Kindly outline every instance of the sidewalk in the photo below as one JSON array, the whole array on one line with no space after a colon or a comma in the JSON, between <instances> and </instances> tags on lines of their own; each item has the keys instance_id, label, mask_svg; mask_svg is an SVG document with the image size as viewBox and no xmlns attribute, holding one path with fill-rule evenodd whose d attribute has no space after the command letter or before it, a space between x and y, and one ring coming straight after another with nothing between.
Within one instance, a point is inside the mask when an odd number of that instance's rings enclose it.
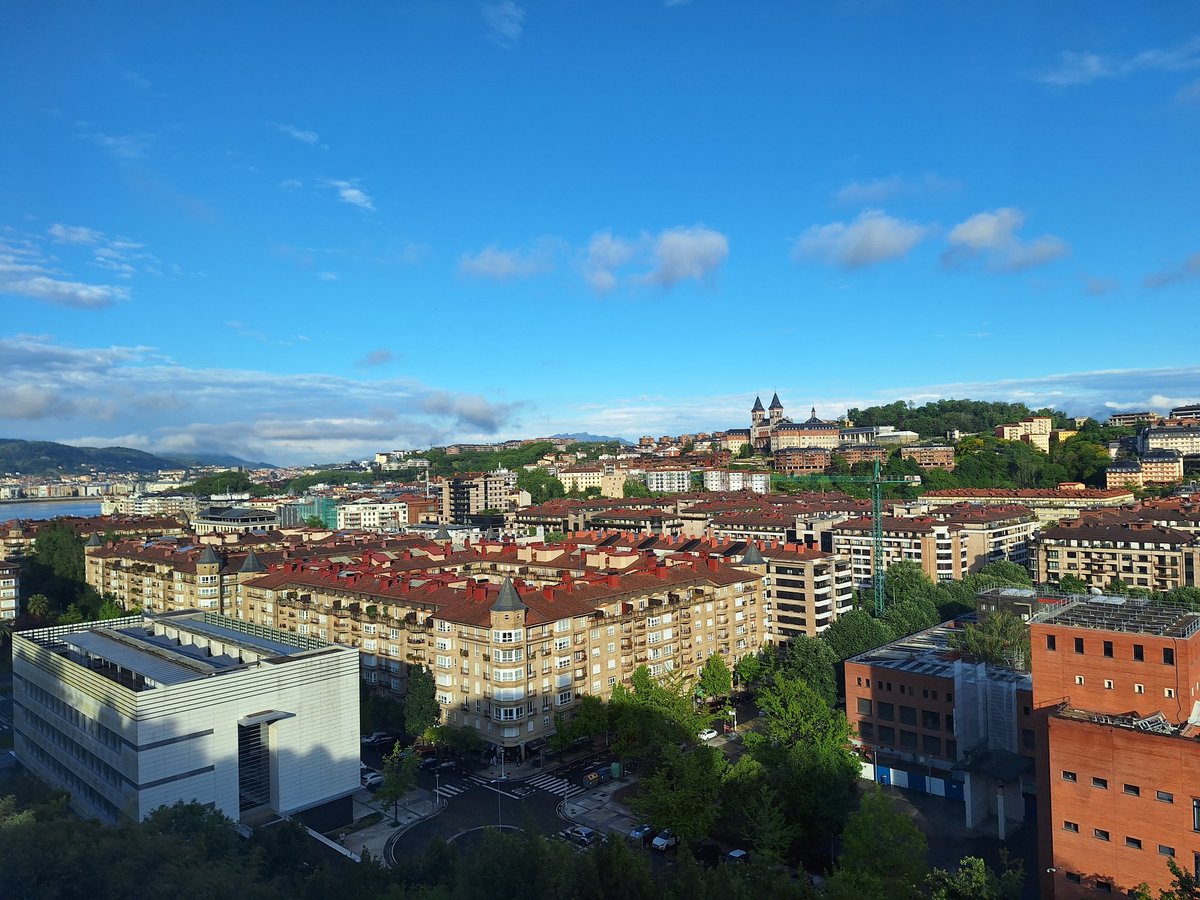
<instances>
[{"instance_id":1,"label":"sidewalk","mask_svg":"<svg viewBox=\"0 0 1200 900\"><path fill-rule=\"evenodd\" d=\"M633 812L625 805L612 799L618 791L635 782L632 777L626 776L609 782L600 787L565 801L562 808L563 814L576 823L586 825L600 832L616 834L623 837L628 835L639 821Z\"/></svg>"},{"instance_id":2,"label":"sidewalk","mask_svg":"<svg viewBox=\"0 0 1200 900\"><path fill-rule=\"evenodd\" d=\"M425 789L417 788L407 794L397 805L384 808L373 802L373 795L366 791L361 791L354 796L355 816L361 819L376 811L382 814L380 821L366 828L348 833L339 843L348 850L360 856L365 852L377 859L382 859L385 846L392 836L441 811L444 807L435 806L431 792ZM393 810L397 813L398 826L393 824Z\"/></svg>"}]
</instances>

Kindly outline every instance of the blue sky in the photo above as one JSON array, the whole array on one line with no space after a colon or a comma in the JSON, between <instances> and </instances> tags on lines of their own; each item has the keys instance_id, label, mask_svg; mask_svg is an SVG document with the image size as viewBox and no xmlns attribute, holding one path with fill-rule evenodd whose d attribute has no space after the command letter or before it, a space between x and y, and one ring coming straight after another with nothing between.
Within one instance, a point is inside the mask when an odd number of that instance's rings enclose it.
<instances>
[{"instance_id":1,"label":"blue sky","mask_svg":"<svg viewBox=\"0 0 1200 900\"><path fill-rule=\"evenodd\" d=\"M1200 191L1200 8L1194 4L857 2L410 0L345 8L313 3L9 3L0 8L0 102L7 138L0 145L0 436L181 451L220 449L281 463L366 456L379 449L581 430L630 436L743 427L755 395L778 391L790 411L840 415L851 405L952 396L1048 403L1078 414L1200 401L1200 230L1195 211Z\"/></svg>"}]
</instances>

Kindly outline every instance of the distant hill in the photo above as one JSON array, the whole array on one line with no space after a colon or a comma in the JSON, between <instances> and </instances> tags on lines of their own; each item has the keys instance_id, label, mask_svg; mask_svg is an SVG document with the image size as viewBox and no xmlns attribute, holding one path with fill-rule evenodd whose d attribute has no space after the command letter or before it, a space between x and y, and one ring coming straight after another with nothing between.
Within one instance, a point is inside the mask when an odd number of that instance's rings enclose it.
<instances>
[{"instance_id":1,"label":"distant hill","mask_svg":"<svg viewBox=\"0 0 1200 900\"><path fill-rule=\"evenodd\" d=\"M1056 428L1068 427L1069 421L1065 414L1056 410L1032 410L1024 404L951 399L934 401L918 407L899 401L887 405L848 410L847 417L857 426L894 425L897 429L915 431L924 438L943 438L948 431L957 430L967 434L991 431L996 425L1010 423L1035 414L1052 416Z\"/></svg>"},{"instance_id":2,"label":"distant hill","mask_svg":"<svg viewBox=\"0 0 1200 900\"><path fill-rule=\"evenodd\" d=\"M624 445L632 445L633 442L621 437L595 435L585 432L583 433L565 433L555 434L551 436L553 439L574 441L578 443L618 443Z\"/></svg>"},{"instance_id":3,"label":"distant hill","mask_svg":"<svg viewBox=\"0 0 1200 900\"><path fill-rule=\"evenodd\" d=\"M126 472L149 474L162 470L203 465L255 468L274 468L268 463L247 461L227 454L197 454L189 456L162 457L135 449L120 447L95 448L74 446L51 442L0 438L0 474L42 475L47 474L85 474L95 470L109 472Z\"/></svg>"},{"instance_id":4,"label":"distant hill","mask_svg":"<svg viewBox=\"0 0 1200 900\"><path fill-rule=\"evenodd\" d=\"M95 448L71 446L53 442L0 439L0 473L32 475L51 474L85 474L94 470L120 472L152 473L159 470L179 467L177 462L135 449L120 447Z\"/></svg>"},{"instance_id":5,"label":"distant hill","mask_svg":"<svg viewBox=\"0 0 1200 900\"><path fill-rule=\"evenodd\" d=\"M198 454L186 455L173 454L170 459L186 466L218 466L227 468L266 469L278 468L273 464L263 461L250 461L229 454L215 453L202 453Z\"/></svg>"}]
</instances>

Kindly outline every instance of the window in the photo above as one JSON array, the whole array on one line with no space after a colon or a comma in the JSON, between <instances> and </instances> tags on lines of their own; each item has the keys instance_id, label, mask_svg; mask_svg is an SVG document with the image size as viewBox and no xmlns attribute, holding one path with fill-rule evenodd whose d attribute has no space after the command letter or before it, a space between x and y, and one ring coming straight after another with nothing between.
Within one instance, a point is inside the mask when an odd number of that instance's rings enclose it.
<instances>
[{"instance_id":1,"label":"window","mask_svg":"<svg viewBox=\"0 0 1200 900\"><path fill-rule=\"evenodd\" d=\"M1107 640L1103 642L1103 656L1109 658L1113 658L1113 642Z\"/></svg>"},{"instance_id":2,"label":"window","mask_svg":"<svg viewBox=\"0 0 1200 900\"><path fill-rule=\"evenodd\" d=\"M888 721L893 721L895 717L893 703L879 702L877 708L877 718Z\"/></svg>"},{"instance_id":3,"label":"window","mask_svg":"<svg viewBox=\"0 0 1200 900\"><path fill-rule=\"evenodd\" d=\"M1168 803L1173 803L1173 794L1169 792L1158 790L1156 793L1156 800Z\"/></svg>"},{"instance_id":4,"label":"window","mask_svg":"<svg viewBox=\"0 0 1200 900\"><path fill-rule=\"evenodd\" d=\"M901 705L899 708L899 718L902 723L915 726L917 723L917 712L915 708L909 706Z\"/></svg>"},{"instance_id":5,"label":"window","mask_svg":"<svg viewBox=\"0 0 1200 900\"><path fill-rule=\"evenodd\" d=\"M1125 845L1130 848L1140 850L1142 849L1142 842L1140 839L1126 836L1125 841Z\"/></svg>"},{"instance_id":6,"label":"window","mask_svg":"<svg viewBox=\"0 0 1200 900\"><path fill-rule=\"evenodd\" d=\"M900 730L900 743L902 747L915 750L917 747L917 736L915 732L904 730Z\"/></svg>"},{"instance_id":7,"label":"window","mask_svg":"<svg viewBox=\"0 0 1200 900\"><path fill-rule=\"evenodd\" d=\"M1077 782L1077 774L1072 771L1063 770L1061 774L1062 780L1072 782Z\"/></svg>"},{"instance_id":8,"label":"window","mask_svg":"<svg viewBox=\"0 0 1200 900\"><path fill-rule=\"evenodd\" d=\"M935 731L939 729L941 718L940 714L936 711L922 710L922 728Z\"/></svg>"},{"instance_id":9,"label":"window","mask_svg":"<svg viewBox=\"0 0 1200 900\"><path fill-rule=\"evenodd\" d=\"M930 735L923 735L921 749L924 754L939 756L941 755L941 742L940 738Z\"/></svg>"},{"instance_id":10,"label":"window","mask_svg":"<svg viewBox=\"0 0 1200 900\"><path fill-rule=\"evenodd\" d=\"M1083 675L1075 675L1075 683L1078 685L1084 685L1085 679Z\"/></svg>"},{"instance_id":11,"label":"window","mask_svg":"<svg viewBox=\"0 0 1200 900\"><path fill-rule=\"evenodd\" d=\"M1093 828L1093 835L1095 839L1107 842L1110 840L1109 831L1097 828Z\"/></svg>"},{"instance_id":12,"label":"window","mask_svg":"<svg viewBox=\"0 0 1200 900\"><path fill-rule=\"evenodd\" d=\"M1025 749L1034 749L1034 733L1032 729L1022 729L1021 732L1022 740L1022 744Z\"/></svg>"},{"instance_id":13,"label":"window","mask_svg":"<svg viewBox=\"0 0 1200 900\"><path fill-rule=\"evenodd\" d=\"M889 726L879 726L878 730L879 738L879 742L884 744L891 745L895 745L895 732L893 727Z\"/></svg>"},{"instance_id":14,"label":"window","mask_svg":"<svg viewBox=\"0 0 1200 900\"><path fill-rule=\"evenodd\" d=\"M1071 883L1077 884L1081 883L1081 875L1077 873L1067 872L1065 875L1066 880Z\"/></svg>"},{"instance_id":15,"label":"window","mask_svg":"<svg viewBox=\"0 0 1200 900\"><path fill-rule=\"evenodd\" d=\"M1164 647L1162 650L1162 661L1164 665L1175 665L1174 649L1169 647Z\"/></svg>"},{"instance_id":16,"label":"window","mask_svg":"<svg viewBox=\"0 0 1200 900\"><path fill-rule=\"evenodd\" d=\"M1193 831L1200 832L1200 799L1194 797L1192 800L1193 826Z\"/></svg>"},{"instance_id":17,"label":"window","mask_svg":"<svg viewBox=\"0 0 1200 900\"><path fill-rule=\"evenodd\" d=\"M1112 884L1108 882L1100 881L1095 882L1095 890L1100 893L1112 893Z\"/></svg>"},{"instance_id":18,"label":"window","mask_svg":"<svg viewBox=\"0 0 1200 900\"><path fill-rule=\"evenodd\" d=\"M1135 684L1134 689L1136 694L1144 694L1144 684Z\"/></svg>"},{"instance_id":19,"label":"window","mask_svg":"<svg viewBox=\"0 0 1200 900\"><path fill-rule=\"evenodd\" d=\"M868 716L872 716L872 701L865 698L857 698L857 710L860 715Z\"/></svg>"},{"instance_id":20,"label":"window","mask_svg":"<svg viewBox=\"0 0 1200 900\"><path fill-rule=\"evenodd\" d=\"M1108 783L1107 779L1098 777L1092 777L1092 786L1097 789L1108 790Z\"/></svg>"},{"instance_id":21,"label":"window","mask_svg":"<svg viewBox=\"0 0 1200 900\"><path fill-rule=\"evenodd\" d=\"M858 726L860 737L866 740L874 740L874 727L872 723L866 722L861 722Z\"/></svg>"},{"instance_id":22,"label":"window","mask_svg":"<svg viewBox=\"0 0 1200 900\"><path fill-rule=\"evenodd\" d=\"M1074 652L1077 654L1084 654L1084 638L1078 638L1074 638Z\"/></svg>"},{"instance_id":23,"label":"window","mask_svg":"<svg viewBox=\"0 0 1200 900\"><path fill-rule=\"evenodd\" d=\"M1113 680L1109 679L1104 679L1104 686L1106 690L1112 690L1114 686Z\"/></svg>"},{"instance_id":24,"label":"window","mask_svg":"<svg viewBox=\"0 0 1200 900\"><path fill-rule=\"evenodd\" d=\"M1056 651L1056 636L1052 634L1046 634L1046 649L1049 651Z\"/></svg>"},{"instance_id":25,"label":"window","mask_svg":"<svg viewBox=\"0 0 1200 900\"><path fill-rule=\"evenodd\" d=\"M1079 833L1079 824L1075 822L1069 821L1063 821L1063 830L1074 833Z\"/></svg>"},{"instance_id":26,"label":"window","mask_svg":"<svg viewBox=\"0 0 1200 900\"><path fill-rule=\"evenodd\" d=\"M1165 856L1174 857L1176 854L1175 848L1165 845L1160 844L1158 847L1158 853Z\"/></svg>"},{"instance_id":27,"label":"window","mask_svg":"<svg viewBox=\"0 0 1200 900\"><path fill-rule=\"evenodd\" d=\"M1174 688L1164 688L1164 697L1168 699L1173 699L1175 696L1175 692Z\"/></svg>"},{"instance_id":28,"label":"window","mask_svg":"<svg viewBox=\"0 0 1200 900\"><path fill-rule=\"evenodd\" d=\"M1140 786L1129 784L1123 784L1123 793L1134 796L1140 796Z\"/></svg>"},{"instance_id":29,"label":"window","mask_svg":"<svg viewBox=\"0 0 1200 900\"><path fill-rule=\"evenodd\" d=\"M1132 658L1136 661L1144 661L1144 646L1140 644L1133 644Z\"/></svg>"}]
</instances>

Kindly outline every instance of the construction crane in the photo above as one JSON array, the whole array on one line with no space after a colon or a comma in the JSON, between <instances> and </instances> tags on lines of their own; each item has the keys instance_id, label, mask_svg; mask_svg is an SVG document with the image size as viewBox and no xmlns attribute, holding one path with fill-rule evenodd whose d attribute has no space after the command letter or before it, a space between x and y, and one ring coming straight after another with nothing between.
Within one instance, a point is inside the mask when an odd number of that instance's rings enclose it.
<instances>
[{"instance_id":1,"label":"construction crane","mask_svg":"<svg viewBox=\"0 0 1200 900\"><path fill-rule=\"evenodd\" d=\"M874 461L873 474L869 476L839 475L777 476L777 480L783 482L809 483L824 480L835 482L871 485L873 542L872 543L873 585L875 612L877 616L881 616L885 609L883 534L883 520L882 487L886 484L903 484L912 485L919 484L921 480L920 476L915 475L887 478L882 476L880 461Z\"/></svg>"}]
</instances>

